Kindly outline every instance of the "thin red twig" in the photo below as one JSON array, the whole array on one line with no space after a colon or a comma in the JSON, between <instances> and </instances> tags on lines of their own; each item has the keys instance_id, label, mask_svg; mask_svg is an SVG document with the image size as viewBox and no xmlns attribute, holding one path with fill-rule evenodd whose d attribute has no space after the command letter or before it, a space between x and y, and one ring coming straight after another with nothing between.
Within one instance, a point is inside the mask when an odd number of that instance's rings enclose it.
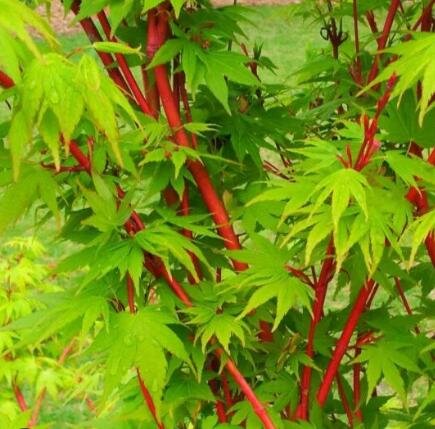
<instances>
[{"instance_id":1,"label":"thin red twig","mask_svg":"<svg viewBox=\"0 0 435 429\"><path fill-rule=\"evenodd\" d=\"M124 76L138 105L144 113L150 116L155 116L156 114L155 110L150 107L135 78L129 67L124 55L118 53L114 53L115 57ZM99 21L102 27L107 39L112 42L117 42L116 37L111 34L111 29L110 24L103 9L97 15Z\"/></svg>"},{"instance_id":2,"label":"thin red twig","mask_svg":"<svg viewBox=\"0 0 435 429\"><path fill-rule=\"evenodd\" d=\"M106 68L109 75L112 79L126 94L131 94L128 86L119 70L116 66L116 62L113 58L112 55L104 52L97 52L98 55ZM92 43L99 42L103 40L97 28L91 18L85 18L80 21L80 24L89 39ZM71 10L76 14L78 14L80 9L80 0L75 0L71 6Z\"/></svg>"},{"instance_id":3,"label":"thin red twig","mask_svg":"<svg viewBox=\"0 0 435 429\"><path fill-rule=\"evenodd\" d=\"M405 294L401 285L400 279L397 277L395 277L394 280L397 291L404 307L408 315L413 315L413 312L408 300L407 299ZM416 334L420 334L420 330L418 326L415 326L414 331L415 329Z\"/></svg>"},{"instance_id":4,"label":"thin red twig","mask_svg":"<svg viewBox=\"0 0 435 429\"><path fill-rule=\"evenodd\" d=\"M343 384L341 376L338 372L336 378L336 380L339 396L345 412L349 423L349 427L353 428L353 415Z\"/></svg>"},{"instance_id":5,"label":"thin red twig","mask_svg":"<svg viewBox=\"0 0 435 429\"><path fill-rule=\"evenodd\" d=\"M357 0L353 0L353 19L354 33L355 55L355 63L354 76L355 80L358 84L362 84L362 65L360 55L359 31L358 18L358 9Z\"/></svg>"},{"instance_id":6,"label":"thin red twig","mask_svg":"<svg viewBox=\"0 0 435 429\"><path fill-rule=\"evenodd\" d=\"M17 403L21 411L23 411L23 412L28 410L28 406L26 401L24 395L18 385L14 382L12 387L13 387L14 396L15 396Z\"/></svg>"}]
</instances>

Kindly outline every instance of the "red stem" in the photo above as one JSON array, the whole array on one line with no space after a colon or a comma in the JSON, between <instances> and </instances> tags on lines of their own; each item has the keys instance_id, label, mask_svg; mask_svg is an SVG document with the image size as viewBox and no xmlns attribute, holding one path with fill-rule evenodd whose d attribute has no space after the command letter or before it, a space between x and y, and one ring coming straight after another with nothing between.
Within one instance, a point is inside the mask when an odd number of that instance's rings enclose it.
<instances>
[{"instance_id":1,"label":"red stem","mask_svg":"<svg viewBox=\"0 0 435 429\"><path fill-rule=\"evenodd\" d=\"M130 313L134 314L135 312L136 314L135 297L135 290L133 281L130 275L131 274L127 274L126 279L127 299Z\"/></svg>"},{"instance_id":2,"label":"red stem","mask_svg":"<svg viewBox=\"0 0 435 429\"><path fill-rule=\"evenodd\" d=\"M366 18L370 28L373 34L377 35L379 31L378 28L373 11L371 10L366 12Z\"/></svg>"},{"instance_id":3,"label":"red stem","mask_svg":"<svg viewBox=\"0 0 435 429\"><path fill-rule=\"evenodd\" d=\"M141 67L142 76L146 99L153 112L153 117L157 117L160 111L160 105L159 96L155 84L151 81L149 72L146 68L148 64L143 64Z\"/></svg>"},{"instance_id":4,"label":"red stem","mask_svg":"<svg viewBox=\"0 0 435 429\"><path fill-rule=\"evenodd\" d=\"M358 84L362 84L362 65L360 55L359 33L358 20L358 13L357 0L353 0L353 17L354 33L355 53L356 57L355 62L355 79Z\"/></svg>"},{"instance_id":5,"label":"red stem","mask_svg":"<svg viewBox=\"0 0 435 429\"><path fill-rule=\"evenodd\" d=\"M364 140L361 145L355 164L354 168L358 171L362 170L371 160L374 155L380 147L380 143L375 138L378 127L378 121L381 114L389 102L392 92L397 80L397 77L394 73L388 80L385 92L377 101L375 114L371 121L369 120L367 116L364 116Z\"/></svg>"},{"instance_id":6,"label":"red stem","mask_svg":"<svg viewBox=\"0 0 435 429\"><path fill-rule=\"evenodd\" d=\"M379 68L379 61L380 55L379 51L384 49L391 31L395 16L400 5L400 0L391 0L387 15L381 36L377 39L378 47L378 52L375 57L372 67L369 73L368 80L368 84L377 76Z\"/></svg>"},{"instance_id":7,"label":"red stem","mask_svg":"<svg viewBox=\"0 0 435 429\"><path fill-rule=\"evenodd\" d=\"M36 427L42 405L44 399L46 394L46 388L44 387L40 392L37 397L32 413L31 417L28 423L28 427L31 428Z\"/></svg>"},{"instance_id":8,"label":"red stem","mask_svg":"<svg viewBox=\"0 0 435 429\"><path fill-rule=\"evenodd\" d=\"M12 387L13 387L14 396L15 396L17 403L21 411L23 411L23 412L28 410L28 406L26 402L25 398L21 390L18 385L14 382Z\"/></svg>"},{"instance_id":9,"label":"red stem","mask_svg":"<svg viewBox=\"0 0 435 429\"><path fill-rule=\"evenodd\" d=\"M228 422L225 406L221 399L217 399L215 403L215 407L218 418L219 423L224 423ZM216 379L211 379L208 383L209 385L211 390L215 396L215 397L219 398L219 388L218 383Z\"/></svg>"},{"instance_id":10,"label":"red stem","mask_svg":"<svg viewBox=\"0 0 435 429\"><path fill-rule=\"evenodd\" d=\"M94 402L91 398L87 397L86 396L85 401L89 411L94 414L98 413L97 412L97 408Z\"/></svg>"},{"instance_id":11,"label":"red stem","mask_svg":"<svg viewBox=\"0 0 435 429\"><path fill-rule=\"evenodd\" d=\"M109 75L112 79L126 94L130 94L129 88L122 75L116 66L116 62L110 54L103 52L97 52L98 55L106 68ZM85 18L80 21L80 24L91 42L93 43L97 42L101 42L103 40L97 28L91 18ZM80 9L80 0L75 0L71 6L71 10L76 14L78 14Z\"/></svg>"},{"instance_id":12,"label":"red stem","mask_svg":"<svg viewBox=\"0 0 435 429\"><path fill-rule=\"evenodd\" d=\"M342 333L337 343L331 359L329 363L317 393L317 400L319 405L323 407L326 401L331 388L332 383L337 372L342 359L348 347L351 338L354 332L361 315L365 309L367 301L375 284L374 280L368 280L364 286L361 289L355 302Z\"/></svg>"},{"instance_id":13,"label":"red stem","mask_svg":"<svg viewBox=\"0 0 435 429\"><path fill-rule=\"evenodd\" d=\"M396 288L399 294L399 296L406 311L408 315L413 315L413 312L411 307L408 301L401 285L400 279L396 277L395 276L394 280ZM420 329L416 325L414 329L416 333L416 334L420 334Z\"/></svg>"},{"instance_id":14,"label":"red stem","mask_svg":"<svg viewBox=\"0 0 435 429\"><path fill-rule=\"evenodd\" d=\"M150 116L155 116L156 114L155 110L151 108L141 90L134 76L129 67L124 55L118 53L114 53L115 57L124 76L131 90L138 105L144 113ZM97 15L99 21L102 27L107 39L112 42L117 42L116 37L112 36L110 24L103 9Z\"/></svg>"},{"instance_id":15,"label":"red stem","mask_svg":"<svg viewBox=\"0 0 435 429\"><path fill-rule=\"evenodd\" d=\"M264 161L263 164L263 169L283 179L288 180L289 180L289 177L281 172L279 171L278 167L277 167L268 161Z\"/></svg>"},{"instance_id":16,"label":"red stem","mask_svg":"<svg viewBox=\"0 0 435 429\"><path fill-rule=\"evenodd\" d=\"M224 240L225 247L230 250L237 250L241 247L238 237L230 223L227 212L222 201L218 196L207 171L202 163L196 160L188 160L187 166L193 177L204 202L207 208L211 214L216 225L219 234ZM174 133L174 137L177 144L184 147L192 147L188 136L185 131L181 119L169 81L167 71L165 65L158 65L154 70L156 82L160 97L168 122ZM242 271L248 268L247 264L233 260L233 265L236 271ZM157 26L154 20L158 19L154 14L149 14L149 25ZM162 18L160 27L167 25L166 20L166 16ZM159 34L166 34L162 29ZM160 39L160 45L164 42Z\"/></svg>"},{"instance_id":17,"label":"red stem","mask_svg":"<svg viewBox=\"0 0 435 429\"><path fill-rule=\"evenodd\" d=\"M314 357L314 337L317 326L322 316L324 303L327 291L328 285L332 278L335 264L334 256L334 246L331 238L327 250L322 266L318 281L315 285L315 300L313 306L313 316L310 324L307 343L306 353L309 358ZM301 377L300 392L300 402L295 413L295 417L300 419L307 420L308 418L309 400L309 394L311 382L312 367L308 366L304 366Z\"/></svg>"},{"instance_id":18,"label":"red stem","mask_svg":"<svg viewBox=\"0 0 435 429\"><path fill-rule=\"evenodd\" d=\"M244 394L246 398L251 404L254 411L257 415L262 423L265 429L276 429L274 424L268 415L266 410L263 405L258 399L252 389L238 369L235 364L231 359L228 359L225 366L228 372L233 378ZM216 349L216 356L221 357L224 353L222 349Z\"/></svg>"},{"instance_id":19,"label":"red stem","mask_svg":"<svg viewBox=\"0 0 435 429\"><path fill-rule=\"evenodd\" d=\"M339 396L348 419L349 425L352 429L353 425L353 415L343 384L341 377L341 375L337 373L336 378L336 380Z\"/></svg>"},{"instance_id":20,"label":"red stem","mask_svg":"<svg viewBox=\"0 0 435 429\"><path fill-rule=\"evenodd\" d=\"M361 399L361 382L360 384L361 372L362 366L360 362L358 362L353 365L353 389L354 411L355 417L360 423L363 419L362 412L360 407ZM361 352L361 348L355 348L355 358L358 357Z\"/></svg>"},{"instance_id":21,"label":"red stem","mask_svg":"<svg viewBox=\"0 0 435 429\"><path fill-rule=\"evenodd\" d=\"M14 86L15 84L13 80L6 74L0 70L0 86L1 86L6 89L8 89Z\"/></svg>"},{"instance_id":22,"label":"red stem","mask_svg":"<svg viewBox=\"0 0 435 429\"><path fill-rule=\"evenodd\" d=\"M144 382L140 373L139 369L136 369L137 376L142 394L153 417L153 418L159 429L164 429L164 425L159 420L157 416L157 414L154 402Z\"/></svg>"},{"instance_id":23,"label":"red stem","mask_svg":"<svg viewBox=\"0 0 435 429\"><path fill-rule=\"evenodd\" d=\"M416 31L417 29L420 25L420 23L422 27L422 31L430 31L427 27L429 19L432 15L432 9L435 3L435 0L431 0L425 8L422 13L418 20L415 24L412 29L412 31Z\"/></svg>"},{"instance_id":24,"label":"red stem","mask_svg":"<svg viewBox=\"0 0 435 429\"><path fill-rule=\"evenodd\" d=\"M231 394L231 390L225 372L222 372L221 377L222 390L223 390L225 400L227 409L231 408L233 405L233 399Z\"/></svg>"}]
</instances>

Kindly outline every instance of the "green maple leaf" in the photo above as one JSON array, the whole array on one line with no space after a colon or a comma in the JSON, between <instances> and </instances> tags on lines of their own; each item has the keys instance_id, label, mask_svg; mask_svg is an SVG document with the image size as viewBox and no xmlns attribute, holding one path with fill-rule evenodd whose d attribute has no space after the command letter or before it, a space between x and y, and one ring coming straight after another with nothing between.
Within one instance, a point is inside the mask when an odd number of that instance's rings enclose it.
<instances>
[{"instance_id":1,"label":"green maple leaf","mask_svg":"<svg viewBox=\"0 0 435 429\"><path fill-rule=\"evenodd\" d=\"M187 353L181 340L168 325L177 321L167 314L154 307L147 307L136 314L124 313L119 313L112 316L109 331L101 331L95 342L94 347L107 353L105 376L105 385L103 397L107 399L110 393L119 385L127 371L136 368L140 371L141 375L155 402L159 404L165 383L168 364L166 351L185 361L189 360Z\"/></svg>"},{"instance_id":2,"label":"green maple leaf","mask_svg":"<svg viewBox=\"0 0 435 429\"><path fill-rule=\"evenodd\" d=\"M378 383L382 374L390 386L398 393L404 402L406 402L406 393L403 379L400 373L399 368L418 373L420 373L420 370L415 362L409 358L405 351L401 350L404 344L385 340L381 340L373 345L365 346L359 357L354 361L361 362L367 362L367 372L368 392L371 393ZM370 393L367 397L367 401L371 398Z\"/></svg>"}]
</instances>

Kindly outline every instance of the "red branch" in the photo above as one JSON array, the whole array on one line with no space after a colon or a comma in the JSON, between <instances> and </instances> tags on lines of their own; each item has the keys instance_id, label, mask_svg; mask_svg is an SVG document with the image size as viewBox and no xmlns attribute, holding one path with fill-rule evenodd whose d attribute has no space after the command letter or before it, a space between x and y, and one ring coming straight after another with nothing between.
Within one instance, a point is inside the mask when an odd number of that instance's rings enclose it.
<instances>
[{"instance_id":1,"label":"red branch","mask_svg":"<svg viewBox=\"0 0 435 429\"><path fill-rule=\"evenodd\" d=\"M139 371L140 370L136 368L137 376L142 394L153 417L159 429L164 429L164 424L158 421L155 405L151 396L143 380Z\"/></svg>"},{"instance_id":2,"label":"red branch","mask_svg":"<svg viewBox=\"0 0 435 429\"><path fill-rule=\"evenodd\" d=\"M228 359L225 366L228 372L233 378L244 394L246 398L250 403L254 411L257 415L262 423L265 429L275 429L275 425L274 425L262 403L259 401L254 392L243 376L235 365L233 361ZM216 349L216 356L221 357L224 353L222 349Z\"/></svg>"},{"instance_id":3,"label":"red branch","mask_svg":"<svg viewBox=\"0 0 435 429\"><path fill-rule=\"evenodd\" d=\"M401 3L400 0L392 0L389 7L386 19L384 25L382 33L377 41L378 45L378 52L375 57L372 67L369 73L368 80L368 84L377 76L379 68L379 63L380 55L379 51L383 50L386 46L387 41L391 31L395 16L399 7Z\"/></svg>"},{"instance_id":4,"label":"red branch","mask_svg":"<svg viewBox=\"0 0 435 429\"><path fill-rule=\"evenodd\" d=\"M127 298L130 314L131 312L132 314L136 313L135 300L135 290L132 278L131 278L130 274L127 274L126 278L126 282Z\"/></svg>"},{"instance_id":5,"label":"red branch","mask_svg":"<svg viewBox=\"0 0 435 429\"><path fill-rule=\"evenodd\" d=\"M318 280L315 285L315 300L313 306L313 314L309 329L306 352L307 356L311 359L314 355L314 338L316 329L318 324L321 319L323 312L323 308L328 286L333 276L335 264L334 256L334 247L332 238L329 243ZM295 417L305 420L308 418L309 396L311 381L312 368L309 366L304 366L301 377L300 392L300 402L295 413Z\"/></svg>"},{"instance_id":6,"label":"red branch","mask_svg":"<svg viewBox=\"0 0 435 429\"><path fill-rule=\"evenodd\" d=\"M406 196L406 197L412 204L416 206L418 216L425 214L429 209L429 205L428 198L426 192L418 187L411 187ZM435 266L435 232L430 232L425 240L425 245L429 256L433 265ZM409 153L413 154L421 158L422 156L422 150L417 144L413 143L410 146ZM435 166L435 149L433 149L430 154L427 161L430 165Z\"/></svg>"},{"instance_id":7,"label":"red branch","mask_svg":"<svg viewBox=\"0 0 435 429\"><path fill-rule=\"evenodd\" d=\"M366 12L366 18L369 26L373 34L377 35L379 31L378 28L373 11L371 10L370 10Z\"/></svg>"},{"instance_id":8,"label":"red branch","mask_svg":"<svg viewBox=\"0 0 435 429\"><path fill-rule=\"evenodd\" d=\"M411 30L416 31L419 26L421 25L422 31L430 31L429 27L428 29L427 27L432 17L432 10L435 3L435 0L431 0L425 8L422 13L422 14L418 20L415 24Z\"/></svg>"},{"instance_id":9,"label":"red branch","mask_svg":"<svg viewBox=\"0 0 435 429\"><path fill-rule=\"evenodd\" d=\"M131 90L138 105L144 113L150 116L156 116L156 111L150 107L141 90L138 85L136 80L128 65L124 55L119 53L115 53L115 57L124 76ZM107 18L104 11L100 11L97 15L99 21L108 40L112 42L117 42L118 40L111 33L111 28Z\"/></svg>"},{"instance_id":10,"label":"red branch","mask_svg":"<svg viewBox=\"0 0 435 429\"><path fill-rule=\"evenodd\" d=\"M387 87L385 92L377 102L375 114L371 121L365 115L363 116L364 134L364 138L357 157L354 168L358 171L362 170L371 160L373 156L380 148L380 143L375 138L378 127L378 122L381 114L387 105L389 101L395 84L397 80L397 77L394 73L389 79L387 83Z\"/></svg>"},{"instance_id":11,"label":"red branch","mask_svg":"<svg viewBox=\"0 0 435 429\"><path fill-rule=\"evenodd\" d=\"M397 291L404 307L408 315L413 315L413 312L411 307L408 301L401 285L400 279L396 277L395 276L394 280ZM416 325L414 329L416 333L416 334L420 334L420 329Z\"/></svg>"},{"instance_id":12,"label":"red branch","mask_svg":"<svg viewBox=\"0 0 435 429\"><path fill-rule=\"evenodd\" d=\"M199 161L195 160L188 160L187 166L193 177L204 202L207 208L211 214L215 223L219 234L224 240L225 247L230 250L237 250L241 248L239 239L230 223L226 209L222 201L219 197L212 183L209 175L203 164ZM191 147L191 143L183 125L168 78L167 70L165 65L157 65L154 70L156 82L160 97L168 122L174 133L174 137L177 144L184 147ZM161 13L158 18L156 14L149 14L149 25L158 27L161 30L154 33L155 40L150 40L149 44L153 46L161 46L165 40L160 38L167 33L163 30L167 27L167 18L165 14ZM246 264L233 259L234 268L238 271L242 271L248 268Z\"/></svg>"},{"instance_id":13,"label":"red branch","mask_svg":"<svg viewBox=\"0 0 435 429\"><path fill-rule=\"evenodd\" d=\"M0 70L0 86L1 86L6 89L8 89L14 86L14 81L6 74Z\"/></svg>"},{"instance_id":14,"label":"red branch","mask_svg":"<svg viewBox=\"0 0 435 429\"><path fill-rule=\"evenodd\" d=\"M28 406L26 402L25 398L21 390L15 381L13 384L13 389L14 395L16 399L18 405L21 411L23 411L23 412L28 410Z\"/></svg>"},{"instance_id":15,"label":"red branch","mask_svg":"<svg viewBox=\"0 0 435 429\"><path fill-rule=\"evenodd\" d=\"M353 366L353 392L354 410L355 418L361 422L363 418L361 408L360 406L361 402L361 374L362 366L360 362L356 362ZM354 357L357 358L361 352L361 348L356 348Z\"/></svg>"},{"instance_id":16,"label":"red branch","mask_svg":"<svg viewBox=\"0 0 435 429\"><path fill-rule=\"evenodd\" d=\"M362 84L362 65L360 55L359 33L358 22L358 13L357 0L353 0L353 19L354 33L355 55L356 56L355 60L354 79L358 84Z\"/></svg>"},{"instance_id":17,"label":"red branch","mask_svg":"<svg viewBox=\"0 0 435 429\"><path fill-rule=\"evenodd\" d=\"M341 335L337 343L317 393L317 400L320 406L324 406L331 388L332 383L336 375L342 359L348 347L351 338L359 321L360 317L366 306L366 304L375 285L375 281L371 279L367 281L360 291L354 304Z\"/></svg>"},{"instance_id":18,"label":"red branch","mask_svg":"<svg viewBox=\"0 0 435 429\"><path fill-rule=\"evenodd\" d=\"M339 396L348 419L349 425L352 429L353 425L353 414L347 397L340 374L337 373L336 378L336 380Z\"/></svg>"},{"instance_id":19,"label":"red branch","mask_svg":"<svg viewBox=\"0 0 435 429\"><path fill-rule=\"evenodd\" d=\"M46 388L44 387L37 396L35 404L33 408L32 414L30 419L28 423L28 427L31 428L36 427L37 423L43 402L46 395Z\"/></svg>"},{"instance_id":20,"label":"red branch","mask_svg":"<svg viewBox=\"0 0 435 429\"><path fill-rule=\"evenodd\" d=\"M130 94L129 89L121 73L116 67L116 63L111 54L103 52L97 52L98 55L106 68L109 75L112 79L126 94ZM91 18L85 18L80 21L80 24L91 42L93 43L97 42L101 42L103 40L97 28ZM79 14L80 4L80 0L75 0L72 5L71 9L75 14Z\"/></svg>"},{"instance_id":21,"label":"red branch","mask_svg":"<svg viewBox=\"0 0 435 429\"><path fill-rule=\"evenodd\" d=\"M219 384L217 380L215 379L211 379L208 383L210 387L211 390L217 399L215 403L215 408L219 423L224 423L228 422L225 406L224 402L218 397L220 397L219 388ZM217 360L215 365L214 361L209 367L213 370L215 366L219 366Z\"/></svg>"}]
</instances>

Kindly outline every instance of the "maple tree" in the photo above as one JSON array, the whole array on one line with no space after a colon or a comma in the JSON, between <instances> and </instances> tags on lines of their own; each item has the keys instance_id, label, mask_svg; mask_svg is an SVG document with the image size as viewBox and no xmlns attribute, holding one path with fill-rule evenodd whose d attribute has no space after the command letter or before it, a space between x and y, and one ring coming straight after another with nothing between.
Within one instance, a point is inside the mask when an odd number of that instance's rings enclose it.
<instances>
[{"instance_id":1,"label":"maple tree","mask_svg":"<svg viewBox=\"0 0 435 429\"><path fill-rule=\"evenodd\" d=\"M0 129L0 157L1 161L0 234L30 212L34 226L57 225L56 243L62 253L52 268L43 262L44 249L36 240L15 239L2 246L0 327L1 367L0 426L12 428L62 425L61 417L42 415L45 405L58 409L75 402L82 427L127 428L249 428L430 427L433 408L433 344L430 334L431 294L435 279L435 148L435 25L433 0L304 1L293 7L293 14L318 21L325 44L309 53L298 69L296 86L269 84L262 71L278 71L259 46L251 46L240 25L249 19L249 10L237 5L217 9L207 1L63 0L64 11L72 11L90 42L67 52L46 20L32 10L40 1L0 0L0 99L8 107Z\"/></svg>"}]
</instances>

